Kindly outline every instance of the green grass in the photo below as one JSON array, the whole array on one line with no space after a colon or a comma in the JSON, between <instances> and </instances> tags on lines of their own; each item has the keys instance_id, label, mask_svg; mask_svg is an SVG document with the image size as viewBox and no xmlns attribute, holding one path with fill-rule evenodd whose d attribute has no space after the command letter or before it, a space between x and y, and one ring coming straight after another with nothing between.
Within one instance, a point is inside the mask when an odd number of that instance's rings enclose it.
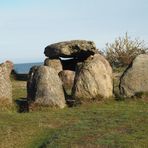
<instances>
[{"instance_id":1,"label":"green grass","mask_svg":"<svg viewBox=\"0 0 148 148\"><path fill-rule=\"evenodd\" d=\"M118 148L143 147L148 148L148 105L143 101L120 101L118 102L114 101L98 104L84 105L80 107L66 108L62 110L58 109L43 109L39 111L24 114L20 114L15 112L0 112L0 139L1 143L0 148L4 145L8 145L8 147L19 147L34 148L42 146L51 147L64 147L93 147Z\"/></svg>"},{"instance_id":2,"label":"green grass","mask_svg":"<svg viewBox=\"0 0 148 148\"><path fill-rule=\"evenodd\" d=\"M106 102L87 104L71 108L60 109L56 109L42 108L37 111L32 111L29 113L18 113L14 110L0 112L0 148L49 148L70 148L68 147L77 148L141 148L148 148L148 103L143 99L135 99L133 100L115 101L111 100ZM22 97L26 97L26 90L24 89L25 85L20 82L13 82L14 88L13 93L14 100Z\"/></svg>"},{"instance_id":3,"label":"green grass","mask_svg":"<svg viewBox=\"0 0 148 148\"><path fill-rule=\"evenodd\" d=\"M26 98L27 95L26 86L27 85L25 81L20 81L12 80L12 85L13 83L12 90L13 98L14 102L16 99L25 98Z\"/></svg>"}]
</instances>

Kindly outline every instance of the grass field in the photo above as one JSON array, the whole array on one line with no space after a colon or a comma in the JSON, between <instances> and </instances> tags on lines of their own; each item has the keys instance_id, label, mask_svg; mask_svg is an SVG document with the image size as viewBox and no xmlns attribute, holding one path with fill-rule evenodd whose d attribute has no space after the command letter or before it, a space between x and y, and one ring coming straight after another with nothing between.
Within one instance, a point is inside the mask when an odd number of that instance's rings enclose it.
<instances>
[{"instance_id":1,"label":"grass field","mask_svg":"<svg viewBox=\"0 0 148 148\"><path fill-rule=\"evenodd\" d=\"M135 99L131 100L118 101L112 100L105 102L89 104L79 106L71 108L59 109L40 108L40 109L36 111L32 111L28 113L17 113L15 109L11 110L0 111L0 148L53 148L118 148L148 148L148 103L143 99ZM15 99L22 98L26 97L26 82L17 81L13 81L13 98Z\"/></svg>"}]
</instances>

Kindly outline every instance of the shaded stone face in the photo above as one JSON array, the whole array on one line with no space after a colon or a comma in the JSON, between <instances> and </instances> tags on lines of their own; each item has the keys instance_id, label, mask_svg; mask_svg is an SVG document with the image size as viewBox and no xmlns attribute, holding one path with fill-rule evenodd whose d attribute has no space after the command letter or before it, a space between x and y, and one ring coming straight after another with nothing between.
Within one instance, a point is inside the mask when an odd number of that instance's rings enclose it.
<instances>
[{"instance_id":1,"label":"shaded stone face","mask_svg":"<svg viewBox=\"0 0 148 148\"><path fill-rule=\"evenodd\" d=\"M60 79L57 73L54 69L47 66L38 66L40 67L35 67L31 69L30 74L30 78L29 78L27 86L28 86L28 99L34 103L35 104L43 106L55 107L64 108L66 105L66 103L63 89L61 80Z\"/></svg>"},{"instance_id":2,"label":"shaded stone face","mask_svg":"<svg viewBox=\"0 0 148 148\"><path fill-rule=\"evenodd\" d=\"M37 69L38 71L39 66L33 66L30 70L29 72L27 84L27 97L29 101L35 101L35 97L37 89L37 86L36 88L37 84L35 78L37 76L35 76L37 73Z\"/></svg>"},{"instance_id":3,"label":"shaded stone face","mask_svg":"<svg viewBox=\"0 0 148 148\"><path fill-rule=\"evenodd\" d=\"M76 71L76 77L75 75L74 85L72 90L72 94L73 98L74 98L82 103L85 102L89 102L95 100L99 100L103 98L107 98L111 97L113 92L112 75L112 70L107 60L102 56L98 54L93 55L95 56L90 56L87 60L82 63L78 64L78 67Z\"/></svg>"},{"instance_id":4,"label":"shaded stone face","mask_svg":"<svg viewBox=\"0 0 148 148\"><path fill-rule=\"evenodd\" d=\"M91 55L96 54L94 53L98 53L98 50L97 50L95 45L94 42L90 41L80 40L72 40L74 41L69 41L61 42L53 44L50 45L46 47L44 52L45 56L50 57L48 58L55 59L60 57L67 58L72 58L81 59L81 60L85 59Z\"/></svg>"},{"instance_id":5,"label":"shaded stone face","mask_svg":"<svg viewBox=\"0 0 148 148\"><path fill-rule=\"evenodd\" d=\"M0 105L8 105L12 104L12 86L10 78L10 74L12 70L13 66L13 63L9 61L5 61L7 62L0 64Z\"/></svg>"},{"instance_id":6,"label":"shaded stone face","mask_svg":"<svg viewBox=\"0 0 148 148\"><path fill-rule=\"evenodd\" d=\"M60 72L59 75L60 78L62 82L64 89L66 93L66 94L71 95L71 93L74 81L75 73L74 71L68 70L64 70Z\"/></svg>"},{"instance_id":7,"label":"shaded stone face","mask_svg":"<svg viewBox=\"0 0 148 148\"><path fill-rule=\"evenodd\" d=\"M126 70L121 77L120 82L120 87L119 85L120 92L122 96L129 97L133 96L137 93L142 92L148 92L148 54L142 54L138 56L137 56L129 66Z\"/></svg>"}]
</instances>

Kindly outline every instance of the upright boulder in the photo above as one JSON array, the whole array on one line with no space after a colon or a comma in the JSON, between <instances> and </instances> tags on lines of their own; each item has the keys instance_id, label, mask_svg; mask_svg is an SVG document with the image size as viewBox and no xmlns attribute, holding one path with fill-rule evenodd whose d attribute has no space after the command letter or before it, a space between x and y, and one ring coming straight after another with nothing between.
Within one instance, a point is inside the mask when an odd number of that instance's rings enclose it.
<instances>
[{"instance_id":1,"label":"upright boulder","mask_svg":"<svg viewBox=\"0 0 148 148\"><path fill-rule=\"evenodd\" d=\"M98 54L93 55L95 56L91 56L83 63L79 64L77 69L72 92L73 98L83 103L84 102L88 102L94 100L98 100L104 98L108 98L112 96L113 89L112 76L112 71L111 67L106 59L102 56Z\"/></svg>"},{"instance_id":2,"label":"upright boulder","mask_svg":"<svg viewBox=\"0 0 148 148\"><path fill-rule=\"evenodd\" d=\"M43 106L47 106L54 107L64 108L66 105L62 83L57 73L54 69L47 66L38 66L40 67L35 68L37 67L32 68L30 72L30 79L29 77L27 88L28 86L28 97L31 97L27 99L34 101L34 105L35 104ZM33 93L33 94L30 93L34 92Z\"/></svg>"},{"instance_id":3,"label":"upright boulder","mask_svg":"<svg viewBox=\"0 0 148 148\"><path fill-rule=\"evenodd\" d=\"M74 57L75 58L80 59L84 58L84 59L91 55L96 54L94 53L98 53L98 50L96 48L95 43L91 41L81 40L73 40L71 41L60 42L58 43L52 44L46 47L44 53L47 57L56 59L57 58L61 57L66 58Z\"/></svg>"},{"instance_id":4,"label":"upright boulder","mask_svg":"<svg viewBox=\"0 0 148 148\"><path fill-rule=\"evenodd\" d=\"M5 61L7 62L0 64L0 104L1 106L6 105L11 105L12 103L12 86L10 78L10 75L13 68L13 63L9 61Z\"/></svg>"},{"instance_id":5,"label":"upright boulder","mask_svg":"<svg viewBox=\"0 0 148 148\"><path fill-rule=\"evenodd\" d=\"M119 87L121 95L126 96L124 97L129 97L133 96L137 93L142 92L148 92L148 54L142 54L138 56L137 56L129 66L126 70L121 77L120 81L120 85Z\"/></svg>"},{"instance_id":6,"label":"upright boulder","mask_svg":"<svg viewBox=\"0 0 148 148\"><path fill-rule=\"evenodd\" d=\"M37 89L36 78L35 80L36 76L35 76L37 73L37 69L38 71L39 66L35 66L31 67L31 68L29 72L27 84L27 97L28 101L35 101L35 98Z\"/></svg>"},{"instance_id":7,"label":"upright boulder","mask_svg":"<svg viewBox=\"0 0 148 148\"><path fill-rule=\"evenodd\" d=\"M75 72L70 70L63 70L65 71L61 71L59 74L59 76L62 82L65 92L69 95L71 95L73 84L74 82Z\"/></svg>"},{"instance_id":8,"label":"upright boulder","mask_svg":"<svg viewBox=\"0 0 148 148\"><path fill-rule=\"evenodd\" d=\"M55 69L57 72L58 73L63 70L62 65L60 59L52 59L46 58L44 62L44 65L47 66L48 66Z\"/></svg>"}]
</instances>

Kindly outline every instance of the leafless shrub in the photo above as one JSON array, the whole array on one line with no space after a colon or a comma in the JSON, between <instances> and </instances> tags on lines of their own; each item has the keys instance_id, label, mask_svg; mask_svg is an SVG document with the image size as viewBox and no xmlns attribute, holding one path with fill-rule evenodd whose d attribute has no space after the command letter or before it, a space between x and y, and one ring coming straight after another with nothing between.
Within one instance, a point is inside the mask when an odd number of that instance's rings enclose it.
<instances>
[{"instance_id":1,"label":"leafless shrub","mask_svg":"<svg viewBox=\"0 0 148 148\"><path fill-rule=\"evenodd\" d=\"M145 46L145 42L144 40L140 40L137 38L136 38L133 40L129 37L127 33L126 33L124 37L119 37L116 39L115 39L114 43L108 43L106 44L105 53L106 57L110 63L113 67L123 67L129 65L131 62L137 55L146 53L148 52L148 48Z\"/></svg>"}]
</instances>

